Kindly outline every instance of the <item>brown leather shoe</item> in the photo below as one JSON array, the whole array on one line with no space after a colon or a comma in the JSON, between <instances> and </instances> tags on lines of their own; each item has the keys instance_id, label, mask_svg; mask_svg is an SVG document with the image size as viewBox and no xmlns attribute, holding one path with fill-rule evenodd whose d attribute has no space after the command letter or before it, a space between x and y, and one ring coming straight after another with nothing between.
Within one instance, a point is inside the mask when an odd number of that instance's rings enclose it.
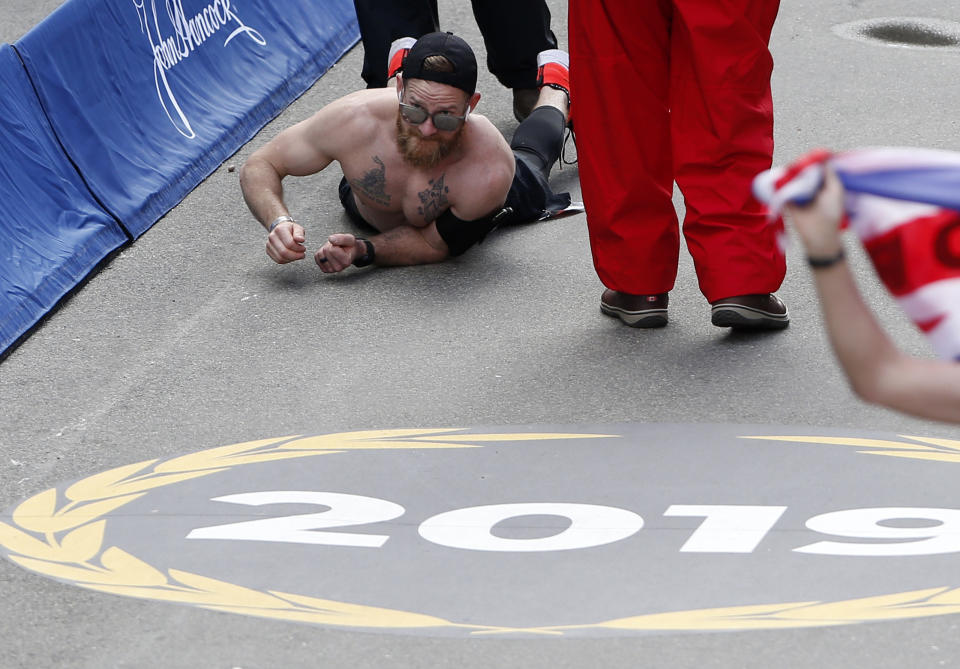
<instances>
[{"instance_id":1,"label":"brown leather shoe","mask_svg":"<svg viewBox=\"0 0 960 669\"><path fill-rule=\"evenodd\" d=\"M649 295L634 295L607 289L601 296L601 313L618 318L630 327L647 328L656 328L665 326L668 321L667 309L668 303L668 293L664 293Z\"/></svg>"},{"instance_id":2,"label":"brown leather shoe","mask_svg":"<svg viewBox=\"0 0 960 669\"><path fill-rule=\"evenodd\" d=\"M711 320L713 325L720 327L729 327L735 330L776 330L786 328L789 324L789 316L786 306L775 294L753 294L729 297L711 303Z\"/></svg>"}]
</instances>

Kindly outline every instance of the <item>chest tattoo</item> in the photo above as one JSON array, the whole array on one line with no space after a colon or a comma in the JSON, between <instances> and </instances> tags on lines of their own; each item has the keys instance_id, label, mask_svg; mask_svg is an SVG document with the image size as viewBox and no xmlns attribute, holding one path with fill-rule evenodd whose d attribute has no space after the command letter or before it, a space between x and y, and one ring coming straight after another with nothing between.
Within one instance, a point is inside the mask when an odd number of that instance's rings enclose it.
<instances>
[{"instance_id":1,"label":"chest tattoo","mask_svg":"<svg viewBox=\"0 0 960 669\"><path fill-rule=\"evenodd\" d=\"M390 204L391 196L385 192L386 181L385 174L385 166L382 160L377 156L372 156L373 160L378 166L371 169L364 174L362 178L351 180L350 184L353 189L359 192L369 199L379 204L386 206Z\"/></svg>"},{"instance_id":2,"label":"chest tattoo","mask_svg":"<svg viewBox=\"0 0 960 669\"><path fill-rule=\"evenodd\" d=\"M449 206L449 202L446 196L449 191L448 187L444 186L444 176L442 175L434 180L429 180L429 187L418 193L421 204L418 211L428 223L437 219L444 209Z\"/></svg>"}]
</instances>

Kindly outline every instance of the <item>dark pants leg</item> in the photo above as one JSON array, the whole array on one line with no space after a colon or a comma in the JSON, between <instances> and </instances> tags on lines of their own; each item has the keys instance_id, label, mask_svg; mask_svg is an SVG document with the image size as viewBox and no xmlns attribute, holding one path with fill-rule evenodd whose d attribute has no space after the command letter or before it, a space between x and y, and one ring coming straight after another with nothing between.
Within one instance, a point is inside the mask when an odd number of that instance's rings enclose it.
<instances>
[{"instance_id":1,"label":"dark pants leg","mask_svg":"<svg viewBox=\"0 0 960 669\"><path fill-rule=\"evenodd\" d=\"M507 88L537 88L537 54L543 50L557 48L557 40L550 28L551 14L544 0L471 0L475 18L482 34L487 54L487 64L489 71Z\"/></svg>"},{"instance_id":2,"label":"dark pants leg","mask_svg":"<svg viewBox=\"0 0 960 669\"><path fill-rule=\"evenodd\" d=\"M550 106L537 107L517 128L509 145L515 154L521 155L529 165L535 168L546 180L552 168L559 158L562 150L565 127L564 114L557 108Z\"/></svg>"},{"instance_id":3,"label":"dark pants leg","mask_svg":"<svg viewBox=\"0 0 960 669\"><path fill-rule=\"evenodd\" d=\"M547 105L536 109L518 127L510 144L516 159L516 174L505 205L508 211L500 225L507 225L537 221L552 212L562 211L570 205L570 193L554 193L548 183L549 172L559 157L562 149L565 126L564 114L558 109Z\"/></svg>"},{"instance_id":4,"label":"dark pants leg","mask_svg":"<svg viewBox=\"0 0 960 669\"><path fill-rule=\"evenodd\" d=\"M369 88L385 87L387 80L387 61L390 45L393 40L407 36L417 38L427 33L439 30L439 21L437 0L354 0L364 51L364 62L361 76Z\"/></svg>"}]
</instances>

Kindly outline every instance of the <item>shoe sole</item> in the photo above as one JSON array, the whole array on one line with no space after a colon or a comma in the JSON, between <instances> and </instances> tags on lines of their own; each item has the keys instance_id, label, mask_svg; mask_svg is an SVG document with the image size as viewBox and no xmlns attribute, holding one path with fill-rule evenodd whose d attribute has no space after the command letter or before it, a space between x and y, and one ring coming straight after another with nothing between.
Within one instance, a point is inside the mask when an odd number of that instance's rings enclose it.
<instances>
[{"instance_id":1,"label":"shoe sole","mask_svg":"<svg viewBox=\"0 0 960 669\"><path fill-rule=\"evenodd\" d=\"M738 330L779 330L788 327L790 321L788 313L780 314L775 314L762 310L740 305L728 304L724 305L717 305L712 308L711 319L712 324L719 327L728 327Z\"/></svg>"},{"instance_id":2,"label":"shoe sole","mask_svg":"<svg viewBox=\"0 0 960 669\"><path fill-rule=\"evenodd\" d=\"M657 328L667 326L668 320L667 309L654 309L638 311L630 311L610 306L601 302L601 312L606 315L618 318L628 326L638 328Z\"/></svg>"}]
</instances>

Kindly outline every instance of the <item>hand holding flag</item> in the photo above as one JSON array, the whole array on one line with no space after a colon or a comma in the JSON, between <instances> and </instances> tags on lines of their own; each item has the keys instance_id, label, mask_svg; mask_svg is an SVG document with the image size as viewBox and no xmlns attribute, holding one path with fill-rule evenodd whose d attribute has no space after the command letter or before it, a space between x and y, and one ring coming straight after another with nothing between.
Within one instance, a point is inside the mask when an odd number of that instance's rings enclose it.
<instances>
[{"instance_id":1,"label":"hand holding flag","mask_svg":"<svg viewBox=\"0 0 960 669\"><path fill-rule=\"evenodd\" d=\"M800 206L811 204L828 182L830 172L834 172L846 195L841 199L837 194L816 204L824 221L834 216L827 208L842 203L849 226L861 240L881 280L915 324L926 334L938 355L951 360L960 359L960 153L926 149L882 147L860 149L834 154L821 150L810 153L790 166L772 169L757 176L754 182L754 194L769 207L771 219L778 219L788 203ZM802 235L811 255L823 255L831 249L816 247L837 243L828 226L820 226L820 233L809 226ZM833 219L834 231L840 221Z\"/></svg>"}]
</instances>

